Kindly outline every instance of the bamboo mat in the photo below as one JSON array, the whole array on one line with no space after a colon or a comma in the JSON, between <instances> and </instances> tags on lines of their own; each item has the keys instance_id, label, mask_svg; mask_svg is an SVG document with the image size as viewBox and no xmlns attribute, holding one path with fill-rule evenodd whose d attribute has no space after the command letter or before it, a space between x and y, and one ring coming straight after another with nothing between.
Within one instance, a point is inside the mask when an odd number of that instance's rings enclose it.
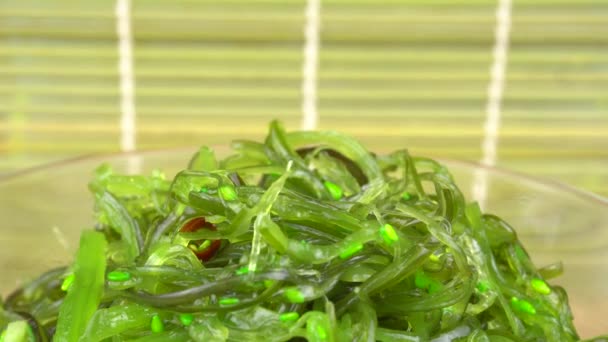
<instances>
[{"instance_id":1,"label":"bamboo mat","mask_svg":"<svg viewBox=\"0 0 608 342\"><path fill-rule=\"evenodd\" d=\"M355 135L371 149L384 150L409 147L415 154L480 161L495 39L497 0L321 0L317 88L319 128L340 130ZM268 120L279 117L289 129L298 129L302 121L302 75L306 0L225 0L205 1L183 0L133 0L131 12L136 118L136 149L225 143L237 137L259 138L265 133ZM35 0L4 0L0 2L0 173L76 155L120 150L121 93L115 1ZM497 164L502 167L560 181L608 196L608 0L514 0L498 141Z\"/></svg>"}]
</instances>

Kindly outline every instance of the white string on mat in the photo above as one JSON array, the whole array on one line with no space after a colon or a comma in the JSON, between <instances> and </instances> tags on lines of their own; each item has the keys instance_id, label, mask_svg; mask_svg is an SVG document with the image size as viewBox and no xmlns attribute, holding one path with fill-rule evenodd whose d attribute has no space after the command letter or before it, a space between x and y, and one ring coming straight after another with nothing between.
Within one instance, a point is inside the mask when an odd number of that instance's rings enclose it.
<instances>
[{"instance_id":1,"label":"white string on mat","mask_svg":"<svg viewBox=\"0 0 608 342\"><path fill-rule=\"evenodd\" d=\"M496 12L495 43L493 49L493 63L491 67L491 78L488 87L488 96L486 108L486 120L484 126L484 138L482 144L482 154L481 164L489 166L495 166L497 158L497 149L499 141L499 135L501 120L501 107L504 90L505 77L508 58L509 43L511 26L511 16L512 4L511 0L499 0ZM484 208L487 200L488 184L488 175L485 169L481 168L475 171L473 190L473 198Z\"/></svg>"},{"instance_id":2,"label":"white string on mat","mask_svg":"<svg viewBox=\"0 0 608 342\"><path fill-rule=\"evenodd\" d=\"M320 38L319 40L320 12L320 0L307 0L305 15L304 38L302 76L302 84L301 88L302 94L302 130L313 130L317 128L319 119L318 117L317 98L317 80Z\"/></svg>"},{"instance_id":3,"label":"white string on mat","mask_svg":"<svg viewBox=\"0 0 608 342\"><path fill-rule=\"evenodd\" d=\"M118 68L120 79L120 108L121 112L120 125L121 130L120 143L120 147L123 152L130 152L136 150L136 112L134 94L135 89L133 51L133 38L131 26L131 0L117 0L115 8L118 56L119 55ZM139 173L141 160L137 156L133 156L127 159L128 164L127 167L129 173Z\"/></svg>"}]
</instances>

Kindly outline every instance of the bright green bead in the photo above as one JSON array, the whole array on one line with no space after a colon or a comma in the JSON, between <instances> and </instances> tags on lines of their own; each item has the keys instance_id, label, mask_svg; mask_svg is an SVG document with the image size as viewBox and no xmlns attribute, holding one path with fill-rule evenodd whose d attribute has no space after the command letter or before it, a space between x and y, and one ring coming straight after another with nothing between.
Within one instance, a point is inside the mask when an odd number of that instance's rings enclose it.
<instances>
[{"instance_id":1,"label":"bright green bead","mask_svg":"<svg viewBox=\"0 0 608 342\"><path fill-rule=\"evenodd\" d=\"M407 191L402 194L402 199L406 201L410 200L411 198L411 196Z\"/></svg>"},{"instance_id":2,"label":"bright green bead","mask_svg":"<svg viewBox=\"0 0 608 342\"><path fill-rule=\"evenodd\" d=\"M533 278L530 282L532 288L538 293L545 295L547 295L551 293L551 289L547 283L541 279L537 278Z\"/></svg>"},{"instance_id":3,"label":"bright green bead","mask_svg":"<svg viewBox=\"0 0 608 342\"><path fill-rule=\"evenodd\" d=\"M320 324L316 324L314 329L318 339L322 340L326 340L327 338L327 330Z\"/></svg>"},{"instance_id":4,"label":"bright green bead","mask_svg":"<svg viewBox=\"0 0 608 342\"><path fill-rule=\"evenodd\" d=\"M107 278L109 281L118 282L122 282L127 281L131 279L131 275L129 272L123 271L113 271L108 273Z\"/></svg>"},{"instance_id":5,"label":"bright green bead","mask_svg":"<svg viewBox=\"0 0 608 342\"><path fill-rule=\"evenodd\" d=\"M226 298L223 298L219 300L219 304L222 306L226 306L235 305L239 303L240 301L238 298L230 297Z\"/></svg>"},{"instance_id":6,"label":"bright green bead","mask_svg":"<svg viewBox=\"0 0 608 342\"><path fill-rule=\"evenodd\" d=\"M536 315L536 310L532 304L526 301L522 300L521 302L520 300L520 310L526 313L534 315L535 313Z\"/></svg>"},{"instance_id":7,"label":"bright green bead","mask_svg":"<svg viewBox=\"0 0 608 342\"><path fill-rule=\"evenodd\" d=\"M191 325L194 319L194 317L192 314L184 313L186 314L181 314L179 317L180 322L185 326L187 326Z\"/></svg>"},{"instance_id":8,"label":"bright green bead","mask_svg":"<svg viewBox=\"0 0 608 342\"><path fill-rule=\"evenodd\" d=\"M391 244L399 240L399 237L396 232L392 225L391 225L387 223L382 226L380 230L380 233L382 237L387 244Z\"/></svg>"},{"instance_id":9,"label":"bright green bead","mask_svg":"<svg viewBox=\"0 0 608 342\"><path fill-rule=\"evenodd\" d=\"M347 259L349 258L364 248L362 243L354 243L349 246L340 253L339 257L342 259Z\"/></svg>"},{"instance_id":10,"label":"bright green bead","mask_svg":"<svg viewBox=\"0 0 608 342\"><path fill-rule=\"evenodd\" d=\"M532 315L536 314L536 310L533 305L529 302L523 299L519 299L515 297L511 297L511 305L515 310L520 312L525 313Z\"/></svg>"},{"instance_id":11,"label":"bright green bead","mask_svg":"<svg viewBox=\"0 0 608 342\"><path fill-rule=\"evenodd\" d=\"M74 274L69 274L63 281L61 286L61 290L67 292L68 290L71 286L75 278Z\"/></svg>"},{"instance_id":12,"label":"bright green bead","mask_svg":"<svg viewBox=\"0 0 608 342\"><path fill-rule=\"evenodd\" d=\"M162 320L159 315L154 315L152 318L150 325L150 328L153 333L160 333L164 331L164 324Z\"/></svg>"},{"instance_id":13,"label":"bright green bead","mask_svg":"<svg viewBox=\"0 0 608 342\"><path fill-rule=\"evenodd\" d=\"M305 297L303 293L296 287L288 287L284 289L284 294L285 296L290 302L298 304L306 302L305 301Z\"/></svg>"},{"instance_id":14,"label":"bright green bead","mask_svg":"<svg viewBox=\"0 0 608 342\"><path fill-rule=\"evenodd\" d=\"M288 313L284 313L279 316L279 320L283 322L294 321L298 319L299 319L300 316L298 312L286 312Z\"/></svg>"},{"instance_id":15,"label":"bright green bead","mask_svg":"<svg viewBox=\"0 0 608 342\"><path fill-rule=\"evenodd\" d=\"M476 288L477 288L479 292L484 293L489 290L490 286L488 282L486 281L479 281L477 284Z\"/></svg>"},{"instance_id":16,"label":"bright green bead","mask_svg":"<svg viewBox=\"0 0 608 342\"><path fill-rule=\"evenodd\" d=\"M342 198L343 196L343 191L338 185L334 183L329 181L324 181L324 185L334 200L338 200Z\"/></svg>"},{"instance_id":17,"label":"bright green bead","mask_svg":"<svg viewBox=\"0 0 608 342\"><path fill-rule=\"evenodd\" d=\"M224 200L229 201L237 200L238 196L234 187L229 185L224 185L219 188L220 197L221 196Z\"/></svg>"},{"instance_id":18,"label":"bright green bead","mask_svg":"<svg viewBox=\"0 0 608 342\"><path fill-rule=\"evenodd\" d=\"M241 267L234 272L238 275L244 275L249 273L249 269L248 266L243 266Z\"/></svg>"},{"instance_id":19,"label":"bright green bead","mask_svg":"<svg viewBox=\"0 0 608 342\"><path fill-rule=\"evenodd\" d=\"M322 340L326 340L327 338L327 332L324 327L320 326L322 325L317 325L316 329L316 334L318 338Z\"/></svg>"}]
</instances>

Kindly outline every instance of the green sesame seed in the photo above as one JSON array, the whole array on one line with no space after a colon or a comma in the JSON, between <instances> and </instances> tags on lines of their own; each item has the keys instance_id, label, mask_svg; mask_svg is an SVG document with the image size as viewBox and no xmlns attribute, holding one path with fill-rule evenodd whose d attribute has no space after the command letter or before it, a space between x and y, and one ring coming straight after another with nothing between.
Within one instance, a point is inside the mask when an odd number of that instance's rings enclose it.
<instances>
[{"instance_id":1,"label":"green sesame seed","mask_svg":"<svg viewBox=\"0 0 608 342\"><path fill-rule=\"evenodd\" d=\"M519 301L519 299L515 297L512 297L510 301L511 305L514 309L518 307Z\"/></svg>"},{"instance_id":2,"label":"green sesame seed","mask_svg":"<svg viewBox=\"0 0 608 342\"><path fill-rule=\"evenodd\" d=\"M249 273L249 269L248 266L243 266L241 267L234 272L238 275L244 275Z\"/></svg>"},{"instance_id":3,"label":"green sesame seed","mask_svg":"<svg viewBox=\"0 0 608 342\"><path fill-rule=\"evenodd\" d=\"M476 286L479 292L484 293L489 290L490 286L488 282L486 281L479 281Z\"/></svg>"},{"instance_id":4,"label":"green sesame seed","mask_svg":"<svg viewBox=\"0 0 608 342\"><path fill-rule=\"evenodd\" d=\"M284 289L284 294L287 299L291 302L297 304L306 302L305 301L305 297L303 293L296 287L288 287Z\"/></svg>"},{"instance_id":5,"label":"green sesame seed","mask_svg":"<svg viewBox=\"0 0 608 342\"><path fill-rule=\"evenodd\" d=\"M364 248L362 243L354 243L349 246L340 253L339 257L342 259L347 259L349 258Z\"/></svg>"},{"instance_id":6,"label":"green sesame seed","mask_svg":"<svg viewBox=\"0 0 608 342\"><path fill-rule=\"evenodd\" d=\"M123 271L113 271L108 273L107 278L109 281L118 282L122 282L127 281L131 279L131 275L129 272Z\"/></svg>"},{"instance_id":7,"label":"green sesame seed","mask_svg":"<svg viewBox=\"0 0 608 342\"><path fill-rule=\"evenodd\" d=\"M294 321L298 319L299 319L300 316L298 312L286 312L288 313L284 313L279 316L279 320L283 322Z\"/></svg>"},{"instance_id":8,"label":"green sesame seed","mask_svg":"<svg viewBox=\"0 0 608 342\"><path fill-rule=\"evenodd\" d=\"M533 314L532 315L536 314L536 310L532 304L526 301L520 301L520 310L529 314Z\"/></svg>"},{"instance_id":9,"label":"green sesame seed","mask_svg":"<svg viewBox=\"0 0 608 342\"><path fill-rule=\"evenodd\" d=\"M536 314L536 310L533 305L529 302L523 299L519 299L515 297L511 297L511 305L515 310L520 312L525 313L532 315Z\"/></svg>"},{"instance_id":10,"label":"green sesame seed","mask_svg":"<svg viewBox=\"0 0 608 342\"><path fill-rule=\"evenodd\" d=\"M69 274L63 281L61 285L61 290L67 292L68 290L71 286L73 282L75 277L74 274Z\"/></svg>"},{"instance_id":11,"label":"green sesame seed","mask_svg":"<svg viewBox=\"0 0 608 342\"><path fill-rule=\"evenodd\" d=\"M208 192L208 188L204 186L202 188L201 186L200 192L202 193L206 193Z\"/></svg>"},{"instance_id":12,"label":"green sesame seed","mask_svg":"<svg viewBox=\"0 0 608 342\"><path fill-rule=\"evenodd\" d=\"M399 240L399 237L396 232L392 225L391 225L387 223L382 226L380 230L380 233L382 237L387 244L391 244Z\"/></svg>"},{"instance_id":13,"label":"green sesame seed","mask_svg":"<svg viewBox=\"0 0 608 342\"><path fill-rule=\"evenodd\" d=\"M530 281L531 287L538 293L545 295L547 295L551 293L551 289L547 283L541 279L537 278L535 278Z\"/></svg>"},{"instance_id":14,"label":"green sesame seed","mask_svg":"<svg viewBox=\"0 0 608 342\"><path fill-rule=\"evenodd\" d=\"M230 297L226 298L223 298L219 300L219 304L222 306L226 306L235 305L239 303L240 301L238 298Z\"/></svg>"},{"instance_id":15,"label":"green sesame seed","mask_svg":"<svg viewBox=\"0 0 608 342\"><path fill-rule=\"evenodd\" d=\"M180 314L179 319L181 323L185 326L187 326L191 325L194 319L194 316L191 314L186 313L184 314Z\"/></svg>"},{"instance_id":16,"label":"green sesame seed","mask_svg":"<svg viewBox=\"0 0 608 342\"><path fill-rule=\"evenodd\" d=\"M342 198L343 194L342 190L338 185L334 183L329 181L324 181L324 185L334 200L338 200Z\"/></svg>"},{"instance_id":17,"label":"green sesame seed","mask_svg":"<svg viewBox=\"0 0 608 342\"><path fill-rule=\"evenodd\" d=\"M429 256L429 260L431 260L433 262L439 262L440 260L439 256L435 254L430 254Z\"/></svg>"},{"instance_id":18,"label":"green sesame seed","mask_svg":"<svg viewBox=\"0 0 608 342\"><path fill-rule=\"evenodd\" d=\"M150 327L150 328L153 333L160 333L164 331L164 325L162 320L158 315L154 315L151 320Z\"/></svg>"},{"instance_id":19,"label":"green sesame seed","mask_svg":"<svg viewBox=\"0 0 608 342\"><path fill-rule=\"evenodd\" d=\"M229 201L231 201L236 200L238 196L237 195L236 191L233 186L228 185L224 185L219 188L220 197L221 196L224 200Z\"/></svg>"},{"instance_id":20,"label":"green sesame seed","mask_svg":"<svg viewBox=\"0 0 608 342\"><path fill-rule=\"evenodd\" d=\"M410 200L411 198L411 194L410 196L409 191L408 193L407 191L402 194L402 199L406 201Z\"/></svg>"},{"instance_id":21,"label":"green sesame seed","mask_svg":"<svg viewBox=\"0 0 608 342\"><path fill-rule=\"evenodd\" d=\"M318 338L322 340L326 340L327 338L327 333L324 327L320 325L317 325L315 330Z\"/></svg>"}]
</instances>

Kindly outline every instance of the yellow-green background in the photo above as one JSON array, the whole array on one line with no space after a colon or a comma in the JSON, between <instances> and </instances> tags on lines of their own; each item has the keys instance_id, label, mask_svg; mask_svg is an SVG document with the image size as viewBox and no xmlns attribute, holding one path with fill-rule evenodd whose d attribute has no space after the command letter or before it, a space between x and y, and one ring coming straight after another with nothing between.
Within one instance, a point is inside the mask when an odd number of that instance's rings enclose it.
<instances>
[{"instance_id":1,"label":"yellow-green background","mask_svg":"<svg viewBox=\"0 0 608 342\"><path fill-rule=\"evenodd\" d=\"M494 39L496 0L322 0L319 81L320 128L338 129L359 137L369 148L383 150L407 146L417 154L479 161ZM302 51L305 0L243 0L187 1L134 0L132 12L137 116L137 149L147 149L191 145L224 143L236 137L262 137L269 119L280 118L291 130L299 127L301 120ZM120 126L118 56L114 1L0 0L0 173L72 156L119 150ZM608 196L608 0L513 0L513 16L497 162L500 166L564 182Z\"/></svg>"}]
</instances>

